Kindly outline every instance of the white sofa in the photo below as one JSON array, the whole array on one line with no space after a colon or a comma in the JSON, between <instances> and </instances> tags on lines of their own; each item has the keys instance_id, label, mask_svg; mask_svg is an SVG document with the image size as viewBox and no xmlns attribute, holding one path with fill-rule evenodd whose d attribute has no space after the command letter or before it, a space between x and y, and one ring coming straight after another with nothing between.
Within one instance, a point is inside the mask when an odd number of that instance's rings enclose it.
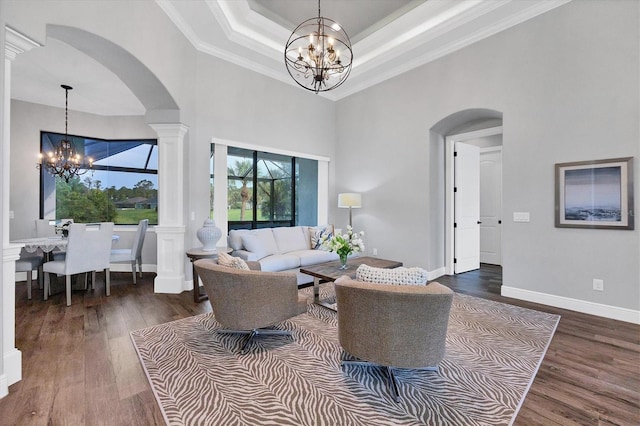
<instances>
[{"instance_id":1,"label":"white sofa","mask_svg":"<svg viewBox=\"0 0 640 426\"><path fill-rule=\"evenodd\" d=\"M297 274L298 285L309 283L313 281L313 277L299 272L300 267L308 266L339 259L338 254L318 248L312 248L312 238L318 228L303 226L281 227L248 230L230 230L228 238L228 246L233 249L232 255L240 257L246 260L259 261L262 270L275 272L284 271L291 271Z\"/></svg>"}]
</instances>

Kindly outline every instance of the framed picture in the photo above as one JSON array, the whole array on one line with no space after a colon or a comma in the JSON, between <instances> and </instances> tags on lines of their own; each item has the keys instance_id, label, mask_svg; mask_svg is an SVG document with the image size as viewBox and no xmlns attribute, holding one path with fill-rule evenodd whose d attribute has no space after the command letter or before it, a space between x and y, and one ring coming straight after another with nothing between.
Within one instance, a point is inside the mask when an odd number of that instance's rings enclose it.
<instances>
[{"instance_id":1,"label":"framed picture","mask_svg":"<svg viewBox=\"0 0 640 426\"><path fill-rule=\"evenodd\" d=\"M633 172L633 157L566 163L555 164L556 179L555 208L556 214L555 227L617 229L630 230L634 229Z\"/></svg>"}]
</instances>

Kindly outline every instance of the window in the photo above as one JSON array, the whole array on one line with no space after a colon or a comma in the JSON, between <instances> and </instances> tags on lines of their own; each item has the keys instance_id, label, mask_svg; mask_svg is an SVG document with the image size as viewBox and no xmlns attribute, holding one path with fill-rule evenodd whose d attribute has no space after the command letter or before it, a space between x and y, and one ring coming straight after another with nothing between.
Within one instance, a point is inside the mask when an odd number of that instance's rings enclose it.
<instances>
[{"instance_id":1,"label":"window","mask_svg":"<svg viewBox=\"0 0 640 426\"><path fill-rule=\"evenodd\" d=\"M249 229L280 226L315 225L317 221L318 166L317 161L286 155L270 153L233 147L228 147L227 156L227 190L228 204L227 213L229 229Z\"/></svg>"},{"instance_id":2,"label":"window","mask_svg":"<svg viewBox=\"0 0 640 426\"><path fill-rule=\"evenodd\" d=\"M156 139L132 140L106 140L69 135L78 152L94 159L94 166L84 174L73 178L67 183L61 178L50 174L43 169L41 170L40 213L41 218L59 219L64 218L72 218L77 222L91 222L112 221L117 224L136 224L142 219L149 219L150 224L158 224L157 197L158 148ZM47 132L41 132L41 152L52 151L54 146L63 138L63 134Z\"/></svg>"}]
</instances>

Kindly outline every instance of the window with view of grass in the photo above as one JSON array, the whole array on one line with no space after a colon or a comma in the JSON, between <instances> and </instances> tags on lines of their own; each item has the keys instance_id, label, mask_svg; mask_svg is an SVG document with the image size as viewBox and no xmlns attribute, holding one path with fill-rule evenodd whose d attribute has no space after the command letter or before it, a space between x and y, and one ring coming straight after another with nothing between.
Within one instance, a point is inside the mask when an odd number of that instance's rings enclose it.
<instances>
[{"instance_id":1,"label":"window with view of grass","mask_svg":"<svg viewBox=\"0 0 640 426\"><path fill-rule=\"evenodd\" d=\"M149 219L149 224L158 224L158 151L156 139L109 140L69 135L77 151L93 159L93 168L79 176L75 176L67 183L61 178L50 174L42 168L40 178L40 217L47 219L73 218L75 222L88 223L95 222L112 221L116 224L136 224L143 219ZM52 151L65 135L42 131L41 136L41 153Z\"/></svg>"},{"instance_id":2,"label":"window with view of grass","mask_svg":"<svg viewBox=\"0 0 640 426\"><path fill-rule=\"evenodd\" d=\"M315 225L317 221L318 173L318 162L311 159L228 146L227 157L227 214L229 229L250 229L279 226ZM215 150L212 148L211 175L211 200L213 200L213 169Z\"/></svg>"}]
</instances>

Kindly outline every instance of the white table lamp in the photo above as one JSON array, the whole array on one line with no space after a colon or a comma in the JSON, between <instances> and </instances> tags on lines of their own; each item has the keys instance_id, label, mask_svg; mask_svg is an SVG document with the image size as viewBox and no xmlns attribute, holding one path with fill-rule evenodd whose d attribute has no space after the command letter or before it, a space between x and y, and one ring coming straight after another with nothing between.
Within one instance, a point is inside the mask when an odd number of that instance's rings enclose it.
<instances>
[{"instance_id":1,"label":"white table lamp","mask_svg":"<svg viewBox=\"0 0 640 426\"><path fill-rule=\"evenodd\" d=\"M362 208L362 199L361 194L357 193L340 193L338 196L338 208L349 208L349 226L352 226L352 208Z\"/></svg>"}]
</instances>

